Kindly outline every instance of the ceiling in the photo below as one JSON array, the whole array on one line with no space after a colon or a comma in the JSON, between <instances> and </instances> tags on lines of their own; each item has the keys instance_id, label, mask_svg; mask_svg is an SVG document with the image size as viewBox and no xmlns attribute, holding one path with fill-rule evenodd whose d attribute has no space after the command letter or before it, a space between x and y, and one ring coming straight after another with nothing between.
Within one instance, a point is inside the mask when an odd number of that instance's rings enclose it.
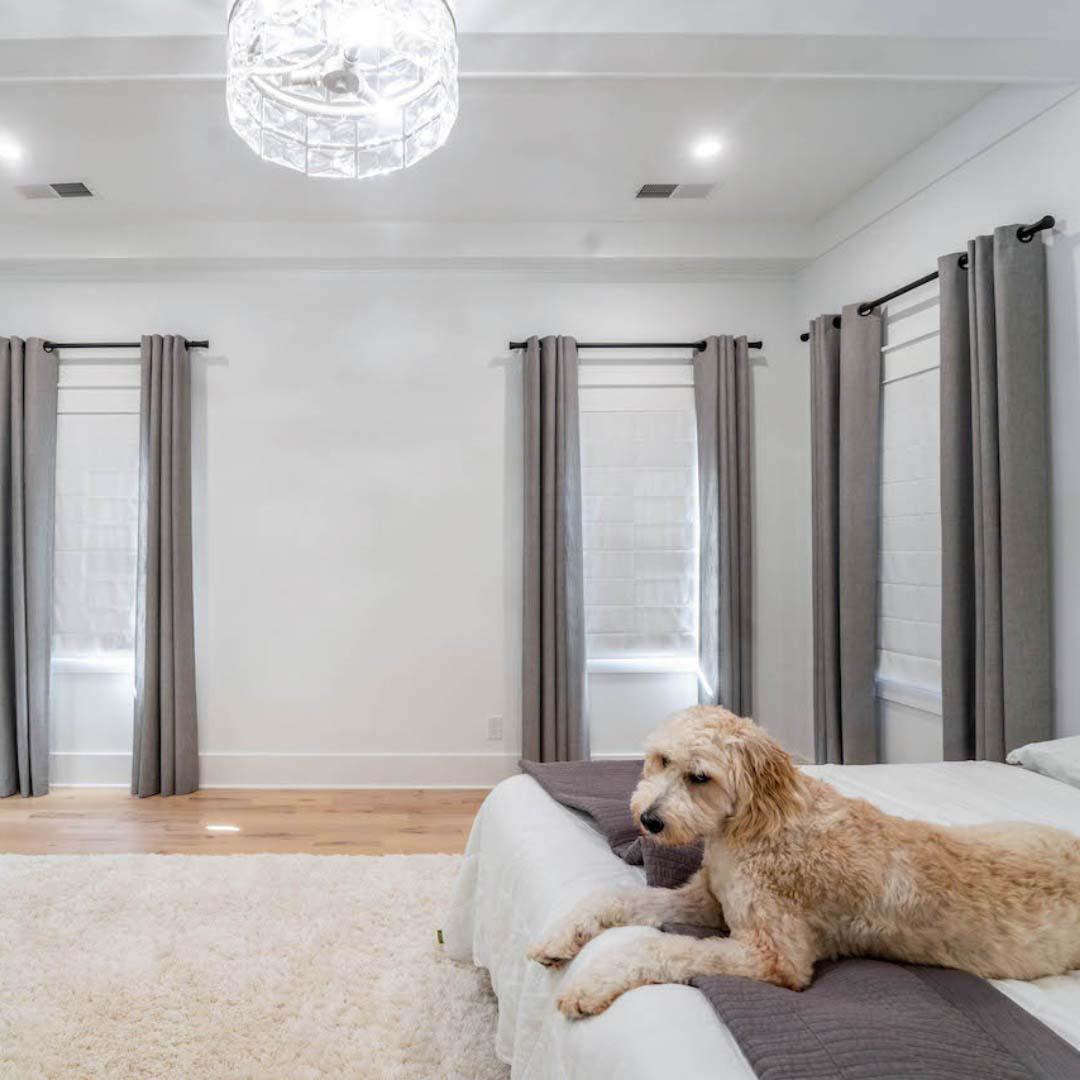
<instances>
[{"instance_id":1,"label":"ceiling","mask_svg":"<svg viewBox=\"0 0 1080 1080\"><path fill-rule=\"evenodd\" d=\"M451 0L462 33L641 33L875 35L935 37L1080 37L1080 5L1074 0L922 0L709 0L678 0L671 4L652 0L476 0ZM6 0L0 9L0 38L147 35L199 35L220 33L229 0L110 0L93 4L82 0Z\"/></svg>"},{"instance_id":2,"label":"ceiling","mask_svg":"<svg viewBox=\"0 0 1080 1080\"><path fill-rule=\"evenodd\" d=\"M874 82L858 86L839 80L682 79L637 80L518 79L463 80L460 119L447 147L413 168L364 182L313 180L258 160L228 128L220 82L97 82L0 86L0 125L22 140L27 152L18 167L0 171L0 221L209 220L568 221L815 220L901 155L968 108L988 91L982 85ZM85 179L101 199L72 202L22 200L13 185ZM652 182L717 182L715 192L705 200L644 201L633 198L640 184ZM705 133L721 137L726 151L713 162L697 162L688 150Z\"/></svg>"},{"instance_id":3,"label":"ceiling","mask_svg":"<svg viewBox=\"0 0 1080 1080\"><path fill-rule=\"evenodd\" d=\"M0 162L0 227L64 230L179 223L379 225L400 231L402 223L504 224L627 223L638 230L766 222L807 228L1006 82L1080 81L1080 1L1063 0L813 0L679 0L671 5L649 0L455 0L462 43L461 118L447 146L412 169L363 182L312 180L257 160L228 128L224 106L222 33L227 0L109 0L5 0L0 9L0 132L24 146L21 162ZM636 201L633 194L645 182L715 182L713 195L701 201ZM14 186L84 179L98 199L24 201ZM689 147L704 134L723 140L723 155L707 164L693 159Z\"/></svg>"}]
</instances>

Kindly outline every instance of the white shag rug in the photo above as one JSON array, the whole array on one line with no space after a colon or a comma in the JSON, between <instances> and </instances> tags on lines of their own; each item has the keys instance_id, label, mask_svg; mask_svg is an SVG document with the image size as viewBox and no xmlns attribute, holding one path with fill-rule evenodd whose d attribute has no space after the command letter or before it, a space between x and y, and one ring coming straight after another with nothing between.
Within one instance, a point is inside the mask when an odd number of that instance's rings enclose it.
<instances>
[{"instance_id":1,"label":"white shag rug","mask_svg":"<svg viewBox=\"0 0 1080 1080\"><path fill-rule=\"evenodd\" d=\"M485 973L446 957L436 939L461 860L455 856L16 856L0 856L0 1077L50 1077L165 1078L387 1078L504 1080L509 1070L493 1054L496 1007Z\"/></svg>"}]
</instances>

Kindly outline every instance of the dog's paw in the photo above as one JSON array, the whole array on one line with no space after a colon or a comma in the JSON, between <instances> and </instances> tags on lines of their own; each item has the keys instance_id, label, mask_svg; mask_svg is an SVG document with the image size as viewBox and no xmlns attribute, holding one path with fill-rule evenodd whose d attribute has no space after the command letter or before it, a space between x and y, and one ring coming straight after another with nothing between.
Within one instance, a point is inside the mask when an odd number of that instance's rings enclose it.
<instances>
[{"instance_id":1,"label":"dog's paw","mask_svg":"<svg viewBox=\"0 0 1080 1080\"><path fill-rule=\"evenodd\" d=\"M647 954L647 943L638 942L634 944L612 941L613 949L585 958L569 972L561 986L557 1003L560 1011L570 1019L578 1019L602 1013L623 994L643 986L662 981Z\"/></svg>"},{"instance_id":2,"label":"dog's paw","mask_svg":"<svg viewBox=\"0 0 1080 1080\"><path fill-rule=\"evenodd\" d=\"M566 963L571 957L557 955L552 945L547 942L542 942L531 945L526 953L526 958L548 967L557 967Z\"/></svg>"},{"instance_id":3,"label":"dog's paw","mask_svg":"<svg viewBox=\"0 0 1080 1080\"><path fill-rule=\"evenodd\" d=\"M622 988L586 977L572 980L558 998L558 1009L572 1021L603 1013L623 992Z\"/></svg>"},{"instance_id":4,"label":"dog's paw","mask_svg":"<svg viewBox=\"0 0 1080 1080\"><path fill-rule=\"evenodd\" d=\"M527 958L549 967L560 966L575 958L589 941L599 933L599 928L592 925L574 924L560 929L545 940L532 945L527 952Z\"/></svg>"}]
</instances>

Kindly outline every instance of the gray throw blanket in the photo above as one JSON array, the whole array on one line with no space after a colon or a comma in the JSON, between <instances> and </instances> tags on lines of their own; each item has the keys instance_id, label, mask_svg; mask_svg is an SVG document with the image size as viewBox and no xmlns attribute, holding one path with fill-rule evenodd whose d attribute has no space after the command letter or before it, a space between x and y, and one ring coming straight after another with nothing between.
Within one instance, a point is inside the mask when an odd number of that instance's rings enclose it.
<instances>
[{"instance_id":1,"label":"gray throw blanket","mask_svg":"<svg viewBox=\"0 0 1080 1080\"><path fill-rule=\"evenodd\" d=\"M760 1080L1049 1080L1080 1080L1080 1053L988 982L969 973L869 959L848 959L819 963L812 986L801 993L736 976L712 976L692 980L737 1041ZM619 855L635 865L644 864L651 884L681 884L700 866L701 848L666 848L640 837L628 810L629 799L641 771L641 761L543 764L521 762L522 766L556 801L588 815ZM711 929L671 924L664 930L702 937L716 933Z\"/></svg>"},{"instance_id":2,"label":"gray throw blanket","mask_svg":"<svg viewBox=\"0 0 1080 1080\"><path fill-rule=\"evenodd\" d=\"M550 763L520 762L523 771L532 776L558 802L585 814L607 838L614 852L627 863L644 867L648 885L672 888L683 885L701 866L703 845L672 846L660 844L642 835L630 813L629 800L641 774L643 762L638 759L625 761Z\"/></svg>"}]
</instances>

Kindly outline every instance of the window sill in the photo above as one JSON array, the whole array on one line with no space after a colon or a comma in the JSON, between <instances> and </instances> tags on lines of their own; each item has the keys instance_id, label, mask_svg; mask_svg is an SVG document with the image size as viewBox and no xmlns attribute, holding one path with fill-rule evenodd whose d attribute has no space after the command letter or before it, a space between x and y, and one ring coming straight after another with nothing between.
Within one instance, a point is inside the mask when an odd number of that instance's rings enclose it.
<instances>
[{"instance_id":1,"label":"window sill","mask_svg":"<svg viewBox=\"0 0 1080 1080\"><path fill-rule=\"evenodd\" d=\"M601 658L587 660L586 670L588 674L698 674L698 659L690 657L633 657L631 658Z\"/></svg>"},{"instance_id":2,"label":"window sill","mask_svg":"<svg viewBox=\"0 0 1080 1080\"><path fill-rule=\"evenodd\" d=\"M878 676L876 680L876 696L880 699L912 708L936 716L942 716L942 696L940 688L896 680Z\"/></svg>"},{"instance_id":3,"label":"window sill","mask_svg":"<svg viewBox=\"0 0 1080 1080\"><path fill-rule=\"evenodd\" d=\"M51 663L51 671L53 675L77 674L82 675L134 675L134 658L132 654L119 653L82 656L65 656L53 657Z\"/></svg>"}]
</instances>

